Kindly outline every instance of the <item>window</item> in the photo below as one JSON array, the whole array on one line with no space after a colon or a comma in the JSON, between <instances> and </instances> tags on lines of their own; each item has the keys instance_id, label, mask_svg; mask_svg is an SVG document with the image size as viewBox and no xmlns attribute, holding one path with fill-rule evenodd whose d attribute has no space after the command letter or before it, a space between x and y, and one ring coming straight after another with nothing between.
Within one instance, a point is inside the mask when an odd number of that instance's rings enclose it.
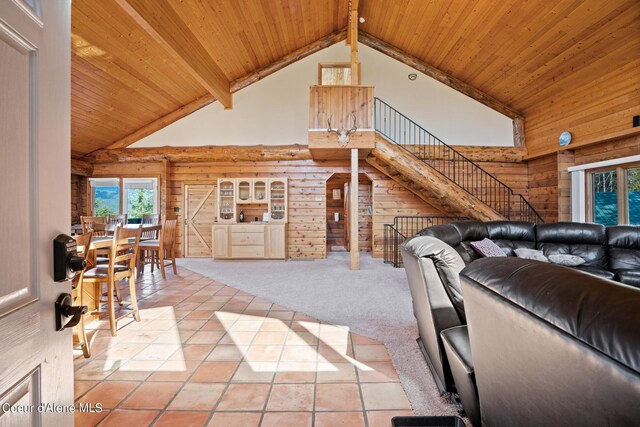
<instances>
[{"instance_id":1,"label":"window","mask_svg":"<svg viewBox=\"0 0 640 427\"><path fill-rule=\"evenodd\" d=\"M321 63L319 66L319 85L351 85L352 80L351 75L351 63Z\"/></svg>"},{"instance_id":2,"label":"window","mask_svg":"<svg viewBox=\"0 0 640 427\"><path fill-rule=\"evenodd\" d=\"M640 225L640 166L627 164L612 168L589 171L590 207L588 220L594 222L608 226L620 224Z\"/></svg>"},{"instance_id":3,"label":"window","mask_svg":"<svg viewBox=\"0 0 640 427\"><path fill-rule=\"evenodd\" d=\"M617 174L615 170L607 171L592 173L593 211L592 213L594 222L608 226L618 224L618 203L617 180Z\"/></svg>"},{"instance_id":4,"label":"window","mask_svg":"<svg viewBox=\"0 0 640 427\"><path fill-rule=\"evenodd\" d=\"M628 223L632 225L640 225L640 167L636 167L627 169L627 191L628 217Z\"/></svg>"},{"instance_id":5,"label":"window","mask_svg":"<svg viewBox=\"0 0 640 427\"><path fill-rule=\"evenodd\" d=\"M153 214L158 212L158 178L90 178L91 193L93 212L93 216L106 216L112 214L128 214L128 218L135 222L145 214Z\"/></svg>"},{"instance_id":6,"label":"window","mask_svg":"<svg viewBox=\"0 0 640 427\"><path fill-rule=\"evenodd\" d=\"M152 214L157 212L157 179L153 178L133 179L124 178L123 183L125 200L126 200L124 213L128 214L128 218L133 219L142 219L144 214Z\"/></svg>"},{"instance_id":7,"label":"window","mask_svg":"<svg viewBox=\"0 0 640 427\"><path fill-rule=\"evenodd\" d=\"M111 214L120 214L120 178L91 178L90 181L92 200L92 208L94 216L107 216Z\"/></svg>"}]
</instances>

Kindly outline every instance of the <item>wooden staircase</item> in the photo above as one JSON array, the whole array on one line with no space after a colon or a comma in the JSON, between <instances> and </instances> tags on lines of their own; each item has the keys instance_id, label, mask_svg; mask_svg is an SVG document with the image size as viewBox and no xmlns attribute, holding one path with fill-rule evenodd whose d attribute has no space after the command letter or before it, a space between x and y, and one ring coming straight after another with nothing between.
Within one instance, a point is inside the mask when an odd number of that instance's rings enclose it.
<instances>
[{"instance_id":1,"label":"wooden staircase","mask_svg":"<svg viewBox=\"0 0 640 427\"><path fill-rule=\"evenodd\" d=\"M376 97L374 102L375 146L366 161L371 165L428 203L440 209L448 215L461 216L485 221L492 220L516 220L534 222L543 222L541 217L522 195L518 194L495 177L384 102Z\"/></svg>"}]
</instances>

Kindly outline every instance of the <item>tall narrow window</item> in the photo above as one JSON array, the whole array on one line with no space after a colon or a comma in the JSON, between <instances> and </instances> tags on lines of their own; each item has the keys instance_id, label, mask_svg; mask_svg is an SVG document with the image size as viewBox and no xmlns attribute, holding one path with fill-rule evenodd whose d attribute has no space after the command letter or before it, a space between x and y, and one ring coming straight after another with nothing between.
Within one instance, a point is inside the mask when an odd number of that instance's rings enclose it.
<instances>
[{"instance_id":1,"label":"tall narrow window","mask_svg":"<svg viewBox=\"0 0 640 427\"><path fill-rule=\"evenodd\" d=\"M138 219L142 219L143 215L157 213L157 178L123 178L124 198L125 204L123 213L127 213L129 218L134 220Z\"/></svg>"},{"instance_id":2,"label":"tall narrow window","mask_svg":"<svg viewBox=\"0 0 640 427\"><path fill-rule=\"evenodd\" d=\"M618 224L618 196L617 173L615 169L610 171L596 172L592 174L592 188L593 194L592 198L593 212L593 221L606 226Z\"/></svg>"},{"instance_id":3,"label":"tall narrow window","mask_svg":"<svg viewBox=\"0 0 640 427\"><path fill-rule=\"evenodd\" d=\"M90 181L92 200L93 216L106 216L112 214L120 214L120 178L91 178Z\"/></svg>"},{"instance_id":4,"label":"tall narrow window","mask_svg":"<svg viewBox=\"0 0 640 427\"><path fill-rule=\"evenodd\" d=\"M627 169L627 192L628 214L628 223L632 225L640 225L640 167L636 167Z\"/></svg>"}]
</instances>

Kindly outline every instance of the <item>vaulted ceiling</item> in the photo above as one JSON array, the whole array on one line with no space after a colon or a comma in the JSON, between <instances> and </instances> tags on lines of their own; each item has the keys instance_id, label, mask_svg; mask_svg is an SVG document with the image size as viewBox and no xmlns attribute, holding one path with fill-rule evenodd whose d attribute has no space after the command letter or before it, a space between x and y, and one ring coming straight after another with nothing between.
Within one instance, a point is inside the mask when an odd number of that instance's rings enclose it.
<instances>
[{"instance_id":1,"label":"vaulted ceiling","mask_svg":"<svg viewBox=\"0 0 640 427\"><path fill-rule=\"evenodd\" d=\"M72 155L77 157L110 145L180 109L195 108L212 97L202 81L195 77L191 66L175 53L182 46L188 58L203 64L211 61L230 85L329 35L347 27L349 0L163 0L161 8L156 0L73 0L72 5ZM524 113L541 103L545 98L612 70L637 57L640 51L640 3L636 0L561 0L557 1L487 0L449 1L437 0L360 0L359 12L366 20L359 29L433 66ZM148 31L155 23L163 24L161 31ZM132 9L147 19L143 23ZM173 51L167 48L175 40Z\"/></svg>"}]
</instances>

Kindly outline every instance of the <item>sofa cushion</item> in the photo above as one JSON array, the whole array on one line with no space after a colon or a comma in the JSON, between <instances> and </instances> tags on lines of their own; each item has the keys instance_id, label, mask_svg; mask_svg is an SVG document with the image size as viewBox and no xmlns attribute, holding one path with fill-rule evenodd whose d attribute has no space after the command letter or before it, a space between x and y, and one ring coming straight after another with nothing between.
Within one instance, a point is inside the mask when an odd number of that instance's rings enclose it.
<instances>
[{"instance_id":1,"label":"sofa cushion","mask_svg":"<svg viewBox=\"0 0 640 427\"><path fill-rule=\"evenodd\" d=\"M636 269L631 270L615 270L616 280L624 284L625 284L640 288L640 270Z\"/></svg>"},{"instance_id":2,"label":"sofa cushion","mask_svg":"<svg viewBox=\"0 0 640 427\"><path fill-rule=\"evenodd\" d=\"M606 235L604 226L598 224L563 222L558 223L542 224L536 225L536 238L537 242L536 247L541 250L547 257L552 254L570 254L578 256L586 260L584 266L606 270L608 266L606 252Z\"/></svg>"},{"instance_id":3,"label":"sofa cushion","mask_svg":"<svg viewBox=\"0 0 640 427\"><path fill-rule=\"evenodd\" d=\"M450 225L457 229L460 235L462 241L478 241L483 239L488 236L487 228L484 222L472 220L468 220L466 221L460 221L452 222L448 225Z\"/></svg>"},{"instance_id":4,"label":"sofa cushion","mask_svg":"<svg viewBox=\"0 0 640 427\"><path fill-rule=\"evenodd\" d=\"M403 249L416 257L421 258L429 258L433 263L449 298L461 319L465 320L464 313L464 306L460 283L459 274L465 265L458 253L450 246L444 242L436 238L429 236L413 237L403 244Z\"/></svg>"},{"instance_id":5,"label":"sofa cushion","mask_svg":"<svg viewBox=\"0 0 640 427\"><path fill-rule=\"evenodd\" d=\"M595 267L588 266L584 265L573 267L571 267L577 270L594 275L598 277L611 280L615 280L615 275L613 272L603 269Z\"/></svg>"},{"instance_id":6,"label":"sofa cushion","mask_svg":"<svg viewBox=\"0 0 640 427\"><path fill-rule=\"evenodd\" d=\"M460 244L461 240L462 240L460 234L456 228L449 224L442 224L423 229L416 234L416 236L429 236L434 237L446 243L450 246L454 247Z\"/></svg>"},{"instance_id":7,"label":"sofa cushion","mask_svg":"<svg viewBox=\"0 0 640 427\"><path fill-rule=\"evenodd\" d=\"M607 238L609 247L608 256L609 268L614 271L621 270L640 270L640 226L613 226L607 228Z\"/></svg>"},{"instance_id":8,"label":"sofa cushion","mask_svg":"<svg viewBox=\"0 0 640 427\"><path fill-rule=\"evenodd\" d=\"M507 256L515 256L514 250L520 248L535 249L535 224L522 221L491 221L485 223L489 238L504 251Z\"/></svg>"}]
</instances>

